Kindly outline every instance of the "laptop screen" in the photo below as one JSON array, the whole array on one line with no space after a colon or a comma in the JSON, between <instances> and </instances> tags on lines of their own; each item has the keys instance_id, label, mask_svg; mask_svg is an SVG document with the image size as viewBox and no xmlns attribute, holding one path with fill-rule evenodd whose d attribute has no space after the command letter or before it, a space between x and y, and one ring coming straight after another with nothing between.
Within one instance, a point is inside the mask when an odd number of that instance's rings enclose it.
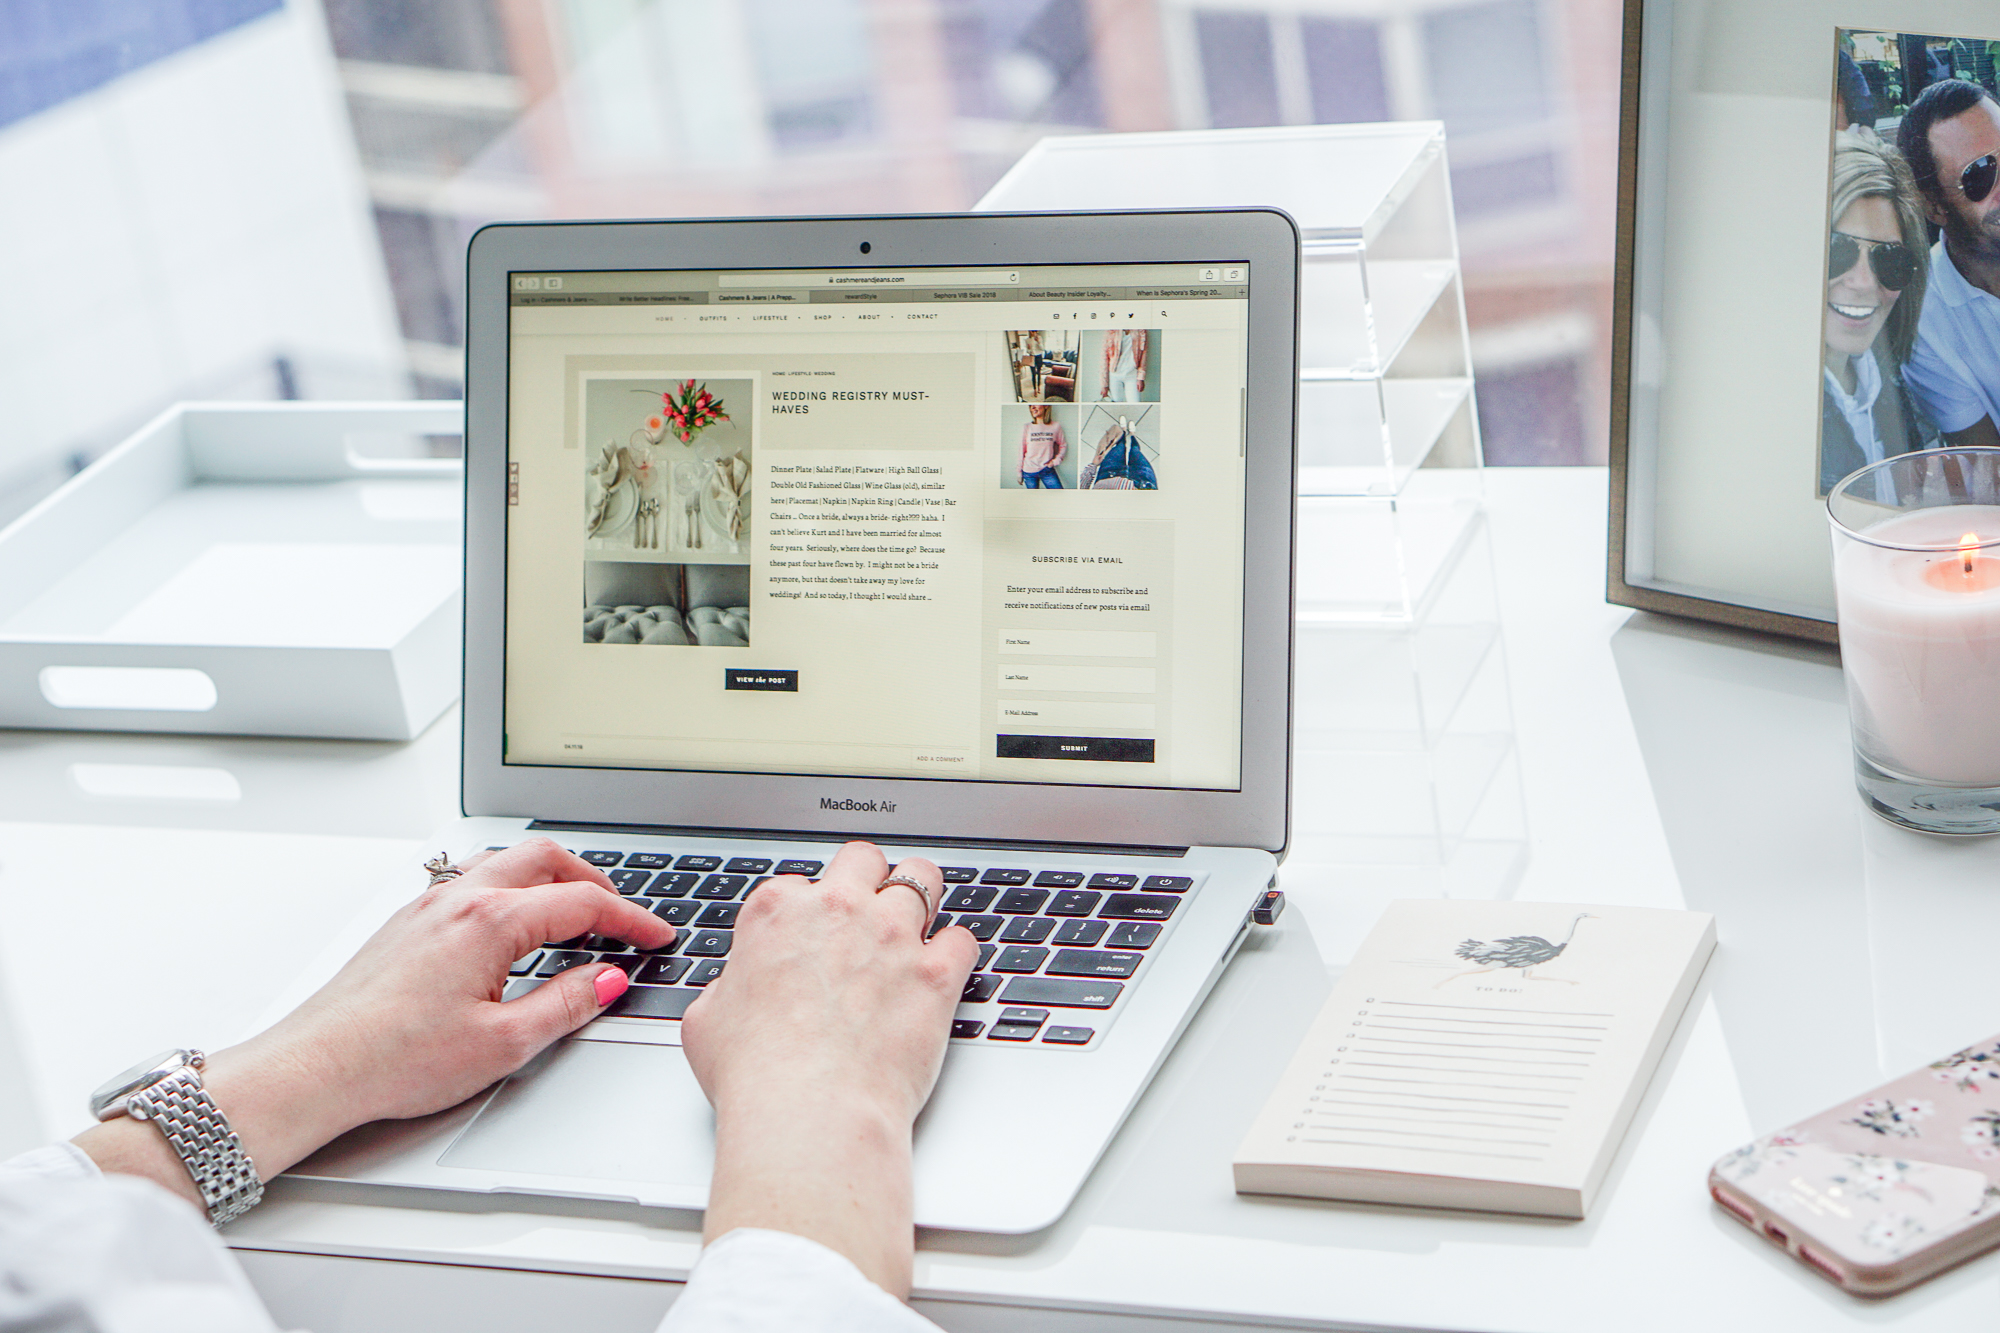
<instances>
[{"instance_id":1,"label":"laptop screen","mask_svg":"<svg viewBox=\"0 0 2000 1333\"><path fill-rule=\"evenodd\" d=\"M1221 260L1211 264L510 274L504 761L515 764L1238 790L1240 782L1247 268Z\"/></svg>"}]
</instances>

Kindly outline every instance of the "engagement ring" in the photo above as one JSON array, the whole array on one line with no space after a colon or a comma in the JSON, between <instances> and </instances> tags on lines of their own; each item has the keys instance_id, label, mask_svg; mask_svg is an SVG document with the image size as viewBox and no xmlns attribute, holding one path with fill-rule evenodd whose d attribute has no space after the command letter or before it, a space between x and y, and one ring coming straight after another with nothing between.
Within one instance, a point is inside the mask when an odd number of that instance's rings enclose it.
<instances>
[{"instance_id":1,"label":"engagement ring","mask_svg":"<svg viewBox=\"0 0 2000 1333\"><path fill-rule=\"evenodd\" d=\"M932 909L927 887L920 881L912 876L901 874L894 874L884 879L875 891L878 893L894 884L907 887L918 893L928 919Z\"/></svg>"}]
</instances>

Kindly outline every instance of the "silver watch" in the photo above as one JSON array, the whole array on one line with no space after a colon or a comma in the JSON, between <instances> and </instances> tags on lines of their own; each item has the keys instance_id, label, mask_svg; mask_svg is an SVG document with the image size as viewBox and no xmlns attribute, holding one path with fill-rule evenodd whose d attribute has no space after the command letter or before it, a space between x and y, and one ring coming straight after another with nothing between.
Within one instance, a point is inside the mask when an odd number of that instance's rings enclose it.
<instances>
[{"instance_id":1,"label":"silver watch","mask_svg":"<svg viewBox=\"0 0 2000 1333\"><path fill-rule=\"evenodd\" d=\"M206 1060L201 1050L169 1050L123 1073L98 1088L90 1097L90 1111L101 1122L125 1115L154 1122L181 1158L205 1201L212 1224L220 1226L244 1214L262 1199L263 1185L237 1134L203 1086L200 1074Z\"/></svg>"}]
</instances>

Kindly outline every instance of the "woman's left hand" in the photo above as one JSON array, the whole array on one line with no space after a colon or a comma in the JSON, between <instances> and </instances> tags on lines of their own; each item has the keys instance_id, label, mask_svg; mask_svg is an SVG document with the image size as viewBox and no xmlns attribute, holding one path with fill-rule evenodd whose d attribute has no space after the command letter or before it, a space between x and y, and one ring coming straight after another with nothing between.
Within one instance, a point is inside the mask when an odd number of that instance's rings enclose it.
<instances>
[{"instance_id":1,"label":"woman's left hand","mask_svg":"<svg viewBox=\"0 0 2000 1333\"><path fill-rule=\"evenodd\" d=\"M327 985L272 1029L210 1057L202 1079L266 1180L340 1134L372 1120L419 1116L455 1105L517 1069L548 1045L594 1018L626 988L625 974L612 964L591 964L560 974L517 1000L501 1003L510 963L545 942L598 933L651 950L671 941L674 929L644 908L619 896L601 871L543 837L470 861L464 874L427 890L389 919ZM76 1141L106 1169L144 1173L192 1198L192 1181L157 1131L122 1118L86 1131Z\"/></svg>"}]
</instances>

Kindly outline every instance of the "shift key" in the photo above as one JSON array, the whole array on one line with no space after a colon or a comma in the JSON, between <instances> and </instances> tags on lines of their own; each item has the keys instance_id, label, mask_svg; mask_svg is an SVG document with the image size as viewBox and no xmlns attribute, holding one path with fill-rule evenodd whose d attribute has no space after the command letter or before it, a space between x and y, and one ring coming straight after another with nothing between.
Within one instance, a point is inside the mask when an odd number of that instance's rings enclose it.
<instances>
[{"instance_id":1,"label":"shift key","mask_svg":"<svg viewBox=\"0 0 2000 1333\"><path fill-rule=\"evenodd\" d=\"M1124 984L1116 981L1059 979L1044 977L1013 977L999 997L1002 1004L1053 1007L1103 1009L1111 1007L1122 990Z\"/></svg>"},{"instance_id":2,"label":"shift key","mask_svg":"<svg viewBox=\"0 0 2000 1333\"><path fill-rule=\"evenodd\" d=\"M1151 920L1164 920L1170 917L1181 901L1179 897L1163 894L1127 893L1111 893L1098 915L1101 918Z\"/></svg>"}]
</instances>

